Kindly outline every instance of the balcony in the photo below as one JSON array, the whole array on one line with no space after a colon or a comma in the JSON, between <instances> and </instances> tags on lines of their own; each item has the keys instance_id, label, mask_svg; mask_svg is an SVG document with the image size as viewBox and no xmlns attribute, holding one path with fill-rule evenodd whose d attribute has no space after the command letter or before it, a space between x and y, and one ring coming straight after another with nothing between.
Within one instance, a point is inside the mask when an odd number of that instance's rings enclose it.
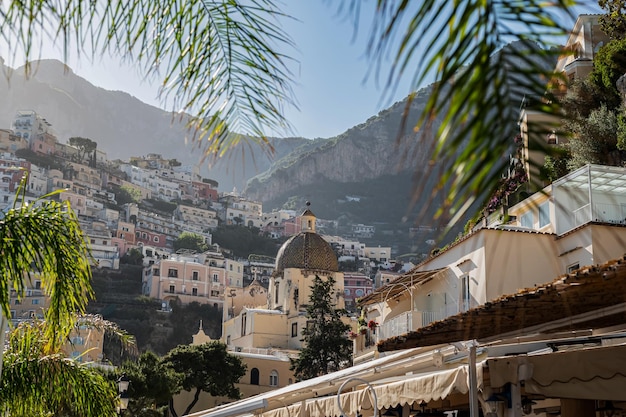
<instances>
[{"instance_id":1,"label":"balcony","mask_svg":"<svg viewBox=\"0 0 626 417\"><path fill-rule=\"evenodd\" d=\"M413 311L403 313L383 323L377 330L377 335L380 340L402 335L414 330L428 325L433 322L441 320L456 313L456 306L448 306L448 309L442 308L437 311Z\"/></svg>"}]
</instances>

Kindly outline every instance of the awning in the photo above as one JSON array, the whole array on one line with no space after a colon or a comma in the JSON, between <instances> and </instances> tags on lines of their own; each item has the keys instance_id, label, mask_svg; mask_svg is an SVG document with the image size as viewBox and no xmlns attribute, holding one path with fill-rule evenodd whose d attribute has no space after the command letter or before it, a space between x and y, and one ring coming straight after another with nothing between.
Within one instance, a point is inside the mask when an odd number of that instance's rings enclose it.
<instances>
[{"instance_id":1,"label":"awning","mask_svg":"<svg viewBox=\"0 0 626 417\"><path fill-rule=\"evenodd\" d=\"M469 390L469 378L467 364L453 369L407 376L394 381L387 382L371 383L377 398L377 405L378 409L395 407L401 405L432 401L445 398L454 393L466 394ZM321 398L313 398L305 402L306 411L309 417L329 417L345 415L352 416L363 410L373 410L373 398L369 389L362 384L356 390L342 394L340 399L342 411L338 407L336 395L331 395ZM299 404L266 412L261 414L260 417L299 417L302 409ZM479 373L478 380L480 386L482 386L482 364L476 367Z\"/></svg>"},{"instance_id":2,"label":"awning","mask_svg":"<svg viewBox=\"0 0 626 417\"><path fill-rule=\"evenodd\" d=\"M224 417L237 416L252 412L257 413L282 408L318 396L323 396L335 393L343 381L355 377L361 377L369 381L379 379L383 377L398 376L410 371L420 366L424 366L422 356L430 358L430 349L416 348L394 353L372 361L353 366L349 368L329 374L303 381L245 399L210 409L190 414L189 417Z\"/></svg>"},{"instance_id":3,"label":"awning","mask_svg":"<svg viewBox=\"0 0 626 417\"><path fill-rule=\"evenodd\" d=\"M413 402L419 397L425 401L437 398L444 398L452 392L466 393L468 388L467 365L452 369L433 371L433 349L416 348L394 353L385 357L361 364L319 377L289 385L285 387L211 409L190 414L189 417L233 417L251 413L265 417L301 417L307 411L311 417L325 415L329 416L340 415L336 406L336 395L340 386L346 381L354 380L346 384L342 398L342 404L346 411L351 409L351 415L368 401L369 395L363 381L354 381L355 377L365 381L373 386L378 397L378 408Z\"/></svg>"},{"instance_id":4,"label":"awning","mask_svg":"<svg viewBox=\"0 0 626 417\"><path fill-rule=\"evenodd\" d=\"M525 380L524 386L527 393L538 394L554 398L566 398L626 401L626 345L618 345L556 352L538 355L521 355L512 357L496 358L487 360L492 387L501 387L508 383L516 383L521 379Z\"/></svg>"},{"instance_id":5,"label":"awning","mask_svg":"<svg viewBox=\"0 0 626 417\"><path fill-rule=\"evenodd\" d=\"M429 281L439 273L448 269L447 267L432 270L422 271L417 271L415 268L406 273L389 283L380 287L371 293L359 299L358 304L362 306L379 302L393 299L400 294L415 286Z\"/></svg>"}]
</instances>

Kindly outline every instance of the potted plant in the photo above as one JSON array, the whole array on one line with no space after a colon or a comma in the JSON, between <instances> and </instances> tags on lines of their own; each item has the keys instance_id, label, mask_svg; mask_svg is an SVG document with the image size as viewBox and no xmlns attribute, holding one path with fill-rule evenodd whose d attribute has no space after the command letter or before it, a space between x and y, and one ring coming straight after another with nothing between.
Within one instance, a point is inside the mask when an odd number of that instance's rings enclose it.
<instances>
[{"instance_id":1,"label":"potted plant","mask_svg":"<svg viewBox=\"0 0 626 417\"><path fill-rule=\"evenodd\" d=\"M375 331L376 327L377 327L378 323L373 320L370 320L367 324L367 326L370 330Z\"/></svg>"},{"instance_id":2,"label":"potted plant","mask_svg":"<svg viewBox=\"0 0 626 417\"><path fill-rule=\"evenodd\" d=\"M348 337L353 340L357 338L358 336L359 335L355 332L351 330L351 331L348 332Z\"/></svg>"}]
</instances>

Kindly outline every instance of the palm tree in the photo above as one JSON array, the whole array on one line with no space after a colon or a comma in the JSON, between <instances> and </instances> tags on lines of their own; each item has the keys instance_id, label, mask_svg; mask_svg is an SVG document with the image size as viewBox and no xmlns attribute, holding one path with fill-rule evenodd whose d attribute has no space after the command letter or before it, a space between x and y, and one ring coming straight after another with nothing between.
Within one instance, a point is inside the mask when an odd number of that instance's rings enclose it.
<instances>
[{"instance_id":1,"label":"palm tree","mask_svg":"<svg viewBox=\"0 0 626 417\"><path fill-rule=\"evenodd\" d=\"M91 417L116 415L117 387L105 377L103 373L65 356L60 350L51 352L46 346L47 340L46 333L49 327L48 323L41 321L32 323L24 322L19 325L11 332L6 350L3 357L4 369L0 383L0 414L16 417L59 415L64 416L80 416Z\"/></svg>"},{"instance_id":2,"label":"palm tree","mask_svg":"<svg viewBox=\"0 0 626 417\"><path fill-rule=\"evenodd\" d=\"M0 365L5 367L0 375L0 414L13 416L44 415L51 411L80 410L67 415L100 416L110 416L114 413L116 390L112 385L88 368L73 360L64 358L60 351L77 320L76 314L84 312L88 299L92 295L88 245L80 228L75 214L67 203L41 199L31 204L26 203L23 197L28 175L24 175L13 207L4 213L0 223L0 279L1 283L0 302L2 309L0 316L0 346L5 346L5 331L10 313L10 291L15 291L20 298L35 274L41 282L42 289L51 301L42 322L33 324L24 324L12 331Z\"/></svg>"},{"instance_id":3,"label":"palm tree","mask_svg":"<svg viewBox=\"0 0 626 417\"><path fill-rule=\"evenodd\" d=\"M376 10L369 51L375 76L384 76L389 90L394 90L400 77L412 77L414 91L434 72L436 81L422 118L414 128L400 130L418 132L400 137L400 142L411 144L414 152L421 152L418 135L435 135L436 143L431 155L443 168L439 185L446 193L443 211L462 213L474 202L485 201L496 188L513 137L521 98L525 95L544 96L547 81L559 76L539 62L562 52L551 47L550 41L566 33L565 20L578 1L508 0L496 1L472 0L404 2L381 0L364 4L359 0L341 2L340 10L348 11L358 23L360 9L373 4ZM283 105L294 105L288 52L294 44L277 22L284 16L275 0L194 0L179 2L165 0L149 2L139 0L90 2L79 0L66 0L63 7L50 0L29 2L4 2L1 6L0 37L31 59L35 36L48 35L63 45L66 55L71 47L84 54L84 45L91 47L94 54L113 53L138 63L145 75L161 77L161 93L165 103L170 99L172 108L196 114L189 122L207 155L220 157L243 137L256 141L271 153L272 148L264 133L265 129L290 128L282 113ZM554 101L542 100L536 110L553 114L558 111ZM505 43L519 40L518 47L496 54ZM391 70L383 71L382 62L389 56L393 58ZM424 55L416 69L414 64L416 55ZM415 198L419 197L420 187L416 185ZM408 108L414 96L409 94ZM543 48L532 48L536 42Z\"/></svg>"}]
</instances>

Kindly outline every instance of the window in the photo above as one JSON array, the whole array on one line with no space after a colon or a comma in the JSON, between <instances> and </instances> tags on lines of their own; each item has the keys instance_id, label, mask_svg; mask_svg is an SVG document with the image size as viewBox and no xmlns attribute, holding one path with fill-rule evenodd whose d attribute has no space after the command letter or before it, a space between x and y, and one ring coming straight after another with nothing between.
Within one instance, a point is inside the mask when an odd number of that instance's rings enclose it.
<instances>
[{"instance_id":1,"label":"window","mask_svg":"<svg viewBox=\"0 0 626 417\"><path fill-rule=\"evenodd\" d=\"M219 275L216 273L214 273L213 276L213 282L219 282Z\"/></svg>"},{"instance_id":2,"label":"window","mask_svg":"<svg viewBox=\"0 0 626 417\"><path fill-rule=\"evenodd\" d=\"M159 238L158 236L154 236L153 239L153 241L157 243L159 242Z\"/></svg>"},{"instance_id":3,"label":"window","mask_svg":"<svg viewBox=\"0 0 626 417\"><path fill-rule=\"evenodd\" d=\"M177 278L178 276L178 270L173 268L169 268L168 271L168 277L173 278Z\"/></svg>"},{"instance_id":4,"label":"window","mask_svg":"<svg viewBox=\"0 0 626 417\"><path fill-rule=\"evenodd\" d=\"M291 336L293 337L297 337L298 335L298 328L297 323L292 323L291 330Z\"/></svg>"},{"instance_id":5,"label":"window","mask_svg":"<svg viewBox=\"0 0 626 417\"><path fill-rule=\"evenodd\" d=\"M231 264L228 266L230 267L230 271L233 271L233 265Z\"/></svg>"},{"instance_id":6,"label":"window","mask_svg":"<svg viewBox=\"0 0 626 417\"><path fill-rule=\"evenodd\" d=\"M542 228L550 224L549 203L547 202L542 203L544 204L539 205L538 210L539 208L539 227Z\"/></svg>"},{"instance_id":7,"label":"window","mask_svg":"<svg viewBox=\"0 0 626 417\"><path fill-rule=\"evenodd\" d=\"M33 304L31 305L39 305L40 300L37 298L33 298L35 299L32 299L31 303Z\"/></svg>"},{"instance_id":8,"label":"window","mask_svg":"<svg viewBox=\"0 0 626 417\"><path fill-rule=\"evenodd\" d=\"M199 278L199 272L197 271L193 271L192 274L192 280L197 281Z\"/></svg>"},{"instance_id":9,"label":"window","mask_svg":"<svg viewBox=\"0 0 626 417\"><path fill-rule=\"evenodd\" d=\"M247 313L243 313L242 315L241 324L241 334L243 337L246 333L247 321ZM257 383L258 385L258 381L257 379Z\"/></svg>"},{"instance_id":10,"label":"window","mask_svg":"<svg viewBox=\"0 0 626 417\"><path fill-rule=\"evenodd\" d=\"M533 228L533 213L530 211L521 215L520 222L522 227L531 228Z\"/></svg>"},{"instance_id":11,"label":"window","mask_svg":"<svg viewBox=\"0 0 626 417\"><path fill-rule=\"evenodd\" d=\"M276 370L272 370L269 377L269 385L274 387L278 386L278 373Z\"/></svg>"},{"instance_id":12,"label":"window","mask_svg":"<svg viewBox=\"0 0 626 417\"><path fill-rule=\"evenodd\" d=\"M579 262L577 262L572 264L571 264L567 266L567 273L571 273L579 269Z\"/></svg>"},{"instance_id":13,"label":"window","mask_svg":"<svg viewBox=\"0 0 626 417\"><path fill-rule=\"evenodd\" d=\"M470 290L470 278L467 274L461 277L461 298L460 296L461 304L460 308L462 312L470 309L470 303L471 299Z\"/></svg>"},{"instance_id":14,"label":"window","mask_svg":"<svg viewBox=\"0 0 626 417\"><path fill-rule=\"evenodd\" d=\"M198 294L198 289L196 288L192 288L192 296L197 296Z\"/></svg>"},{"instance_id":15,"label":"window","mask_svg":"<svg viewBox=\"0 0 626 417\"><path fill-rule=\"evenodd\" d=\"M256 368L252 368L250 376L250 384L253 385L259 385L259 370Z\"/></svg>"},{"instance_id":16,"label":"window","mask_svg":"<svg viewBox=\"0 0 626 417\"><path fill-rule=\"evenodd\" d=\"M40 280L36 280L35 283L34 287L38 290L41 289L41 282Z\"/></svg>"},{"instance_id":17,"label":"window","mask_svg":"<svg viewBox=\"0 0 626 417\"><path fill-rule=\"evenodd\" d=\"M174 285L170 285L169 288L169 292L171 293L175 293L175 287Z\"/></svg>"},{"instance_id":18,"label":"window","mask_svg":"<svg viewBox=\"0 0 626 417\"><path fill-rule=\"evenodd\" d=\"M70 342L71 340L71 344L76 345L84 345L84 338L80 336L73 336L75 337L71 337Z\"/></svg>"},{"instance_id":19,"label":"window","mask_svg":"<svg viewBox=\"0 0 626 417\"><path fill-rule=\"evenodd\" d=\"M279 291L280 283L278 282L276 282L275 289L275 303L278 304L279 300Z\"/></svg>"}]
</instances>

